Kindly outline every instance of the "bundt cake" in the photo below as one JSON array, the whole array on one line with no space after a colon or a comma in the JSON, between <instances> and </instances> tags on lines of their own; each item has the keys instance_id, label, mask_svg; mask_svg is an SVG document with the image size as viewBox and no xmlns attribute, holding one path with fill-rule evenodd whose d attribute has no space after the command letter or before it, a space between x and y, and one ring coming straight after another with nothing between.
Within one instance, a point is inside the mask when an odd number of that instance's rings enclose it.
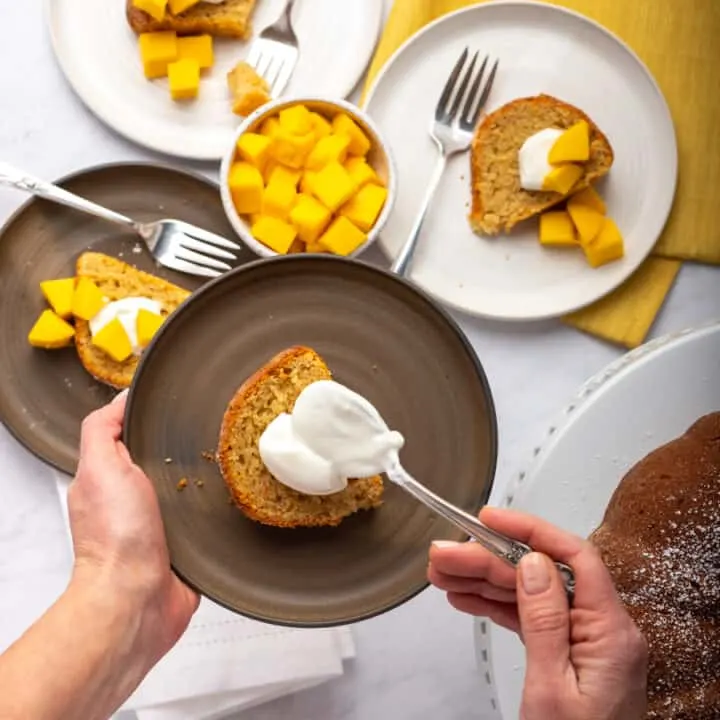
<instances>
[{"instance_id":1,"label":"bundt cake","mask_svg":"<svg viewBox=\"0 0 720 720\"><path fill-rule=\"evenodd\" d=\"M720 720L720 411L701 418L681 437L657 449L631 469L620 483L608 505L603 522L590 538L600 551L613 577L620 596L628 611L646 637L649 647L648 720Z\"/></svg>"}]
</instances>

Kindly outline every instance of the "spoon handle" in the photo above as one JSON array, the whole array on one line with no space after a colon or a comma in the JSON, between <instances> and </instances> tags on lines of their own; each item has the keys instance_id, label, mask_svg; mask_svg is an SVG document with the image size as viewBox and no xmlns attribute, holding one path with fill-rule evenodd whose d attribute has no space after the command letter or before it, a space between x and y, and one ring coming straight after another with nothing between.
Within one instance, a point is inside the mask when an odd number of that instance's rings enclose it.
<instances>
[{"instance_id":1,"label":"spoon handle","mask_svg":"<svg viewBox=\"0 0 720 720\"><path fill-rule=\"evenodd\" d=\"M518 565L522 557L533 551L528 545L505 536L489 528L473 516L438 496L413 478L400 464L396 463L386 469L386 474L391 481L405 490L423 504L461 529L494 555L514 566ZM555 562L557 567L563 578L570 603L574 599L575 584L574 573L570 567L563 563Z\"/></svg>"}]
</instances>

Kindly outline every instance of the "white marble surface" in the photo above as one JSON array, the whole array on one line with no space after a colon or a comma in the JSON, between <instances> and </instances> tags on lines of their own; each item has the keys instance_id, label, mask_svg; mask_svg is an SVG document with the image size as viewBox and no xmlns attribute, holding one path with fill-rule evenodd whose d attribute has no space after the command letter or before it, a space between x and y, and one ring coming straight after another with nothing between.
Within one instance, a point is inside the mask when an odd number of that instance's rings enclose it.
<instances>
[{"instance_id":1,"label":"white marble surface","mask_svg":"<svg viewBox=\"0 0 720 720\"><path fill-rule=\"evenodd\" d=\"M475 664L471 620L452 611L440 593L430 590L402 608L356 627L358 657L343 679L243 714L243 720L371 720L391 717L395 720L463 720L492 717ZM0 53L0 88L3 100L0 112L0 158L48 179L92 164L133 159L176 163L133 146L99 123L76 98L55 65L43 22L41 0L28 0L22 3L1 3L0 16L4 39ZM492 386L499 418L501 449L494 497L498 498L508 480L528 463L534 445L544 437L548 421L584 381L620 354L619 350L554 322L525 326L511 326L458 317L484 364ZM0 648L18 636L62 587L69 559L59 509L53 527L43 529L59 539L40 552L32 549L33 524L40 508L58 504L49 470L33 459L26 458L23 450L0 427L0 454L4 471L0 475L0 497L6 497L7 483L22 483L19 502L10 507L0 502L0 619L7 616L3 609L13 606L15 623L0 622ZM655 336L720 317L720 285L717 268L685 265L654 330ZM25 199L20 193L0 188L0 222ZM196 169L213 175L212 166L194 165ZM11 469L23 463L22 480ZM19 557L23 559L23 575L17 573Z\"/></svg>"}]
</instances>

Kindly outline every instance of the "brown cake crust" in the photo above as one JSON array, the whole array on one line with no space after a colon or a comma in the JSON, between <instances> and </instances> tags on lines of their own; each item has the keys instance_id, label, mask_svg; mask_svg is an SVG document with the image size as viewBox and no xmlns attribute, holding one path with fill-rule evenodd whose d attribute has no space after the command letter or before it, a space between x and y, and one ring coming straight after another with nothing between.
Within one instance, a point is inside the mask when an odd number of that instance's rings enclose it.
<instances>
[{"instance_id":1,"label":"brown cake crust","mask_svg":"<svg viewBox=\"0 0 720 720\"><path fill-rule=\"evenodd\" d=\"M720 716L720 411L700 419L681 437L652 452L624 477L610 501L602 524L590 538L600 551L613 577L620 596L628 611L647 639L649 648L648 720L718 720Z\"/></svg>"}]
</instances>

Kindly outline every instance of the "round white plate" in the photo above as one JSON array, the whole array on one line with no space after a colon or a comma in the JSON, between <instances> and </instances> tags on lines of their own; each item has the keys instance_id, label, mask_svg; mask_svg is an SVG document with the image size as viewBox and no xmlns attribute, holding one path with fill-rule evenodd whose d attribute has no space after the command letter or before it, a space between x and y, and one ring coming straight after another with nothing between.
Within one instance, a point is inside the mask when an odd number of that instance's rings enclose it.
<instances>
[{"instance_id":1,"label":"round white plate","mask_svg":"<svg viewBox=\"0 0 720 720\"><path fill-rule=\"evenodd\" d=\"M429 214L411 272L411 279L442 302L471 314L506 320L530 320L558 316L589 304L615 289L640 265L657 241L672 205L677 175L677 151L673 125L666 102L648 70L628 47L602 27L580 15L551 5L519 1L494 1L471 7L442 18L412 38L396 53L374 85L365 105L394 150L399 172L399 193L394 211L379 241L386 255L394 258L409 234L437 157L428 132L434 109L452 67L465 46L501 61L487 108L489 112L514 99L546 92L585 110L608 137L615 150L615 164L600 189L626 240L626 258L596 270L589 268L580 251L550 250L539 247L536 220L526 221L509 237L481 238L472 233L466 219L470 201L469 153L452 159Z\"/></svg>"},{"instance_id":2,"label":"round white plate","mask_svg":"<svg viewBox=\"0 0 720 720\"><path fill-rule=\"evenodd\" d=\"M226 72L246 56L251 41L215 39L215 66L203 76L198 99L190 103L175 103L170 97L166 79L147 81L143 75L136 36L125 19L126 0L46 0L46 9L55 54L64 73L77 94L101 120L131 140L154 150L181 157L203 160L219 160L233 141L234 131L243 119L231 113L226 82ZM341 10L336 0L312 0L297 3L294 12L294 23L301 49L299 61L285 94L343 98L351 93L368 63L376 43L382 20L382 0L343 0ZM258 0L252 22L256 33L276 20L284 6L284 0Z\"/></svg>"},{"instance_id":3,"label":"round white plate","mask_svg":"<svg viewBox=\"0 0 720 720\"><path fill-rule=\"evenodd\" d=\"M547 442L538 450L530 471L520 476L506 499L505 503L540 516L573 533L586 537L600 524L607 504L619 481L633 465L657 447L681 435L702 415L720 410L720 323L705 328L659 339L624 357L587 383L576 400L564 412L550 432ZM494 625L490 626L489 637L481 632L481 621L477 621L478 658L489 650L493 679L503 717L510 720L519 716L525 663L523 647L515 635Z\"/></svg>"}]
</instances>

